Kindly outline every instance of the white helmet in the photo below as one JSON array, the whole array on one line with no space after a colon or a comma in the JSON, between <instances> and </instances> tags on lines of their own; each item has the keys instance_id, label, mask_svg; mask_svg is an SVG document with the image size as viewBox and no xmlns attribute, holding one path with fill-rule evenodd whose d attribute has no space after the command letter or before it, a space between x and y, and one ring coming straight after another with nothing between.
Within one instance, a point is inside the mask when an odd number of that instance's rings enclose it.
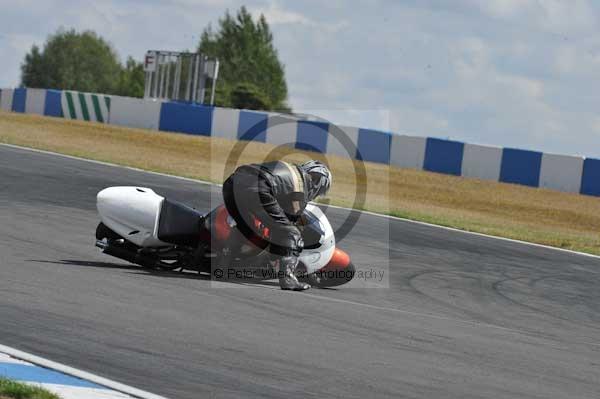
<instances>
[{"instance_id":1,"label":"white helmet","mask_svg":"<svg viewBox=\"0 0 600 399\"><path fill-rule=\"evenodd\" d=\"M318 196L326 194L330 188L332 183L332 175L328 167L320 161L312 160L299 165L300 169L311 177L311 181L309 183L309 200L313 200Z\"/></svg>"}]
</instances>

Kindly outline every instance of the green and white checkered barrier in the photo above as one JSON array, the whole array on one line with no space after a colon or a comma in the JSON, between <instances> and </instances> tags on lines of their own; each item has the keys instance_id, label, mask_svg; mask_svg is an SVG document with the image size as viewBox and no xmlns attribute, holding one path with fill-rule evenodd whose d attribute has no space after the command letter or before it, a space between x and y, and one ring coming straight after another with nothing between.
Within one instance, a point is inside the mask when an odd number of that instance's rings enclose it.
<instances>
[{"instance_id":1,"label":"green and white checkered barrier","mask_svg":"<svg viewBox=\"0 0 600 399\"><path fill-rule=\"evenodd\" d=\"M91 121L103 123L108 123L111 103L111 97L105 95L72 91L63 91L61 95L61 103L64 117L68 119Z\"/></svg>"}]
</instances>

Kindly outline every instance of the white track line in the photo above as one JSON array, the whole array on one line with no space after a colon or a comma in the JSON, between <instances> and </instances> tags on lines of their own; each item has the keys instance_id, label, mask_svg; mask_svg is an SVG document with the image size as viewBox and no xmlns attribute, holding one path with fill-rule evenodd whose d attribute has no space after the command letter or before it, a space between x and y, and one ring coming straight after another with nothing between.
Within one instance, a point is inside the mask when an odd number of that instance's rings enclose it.
<instances>
[{"instance_id":1,"label":"white track line","mask_svg":"<svg viewBox=\"0 0 600 399\"><path fill-rule=\"evenodd\" d=\"M419 221L367 211L356 211L363 214L378 217L410 223L454 232L499 240L529 246L557 251L565 253L593 258L600 259L600 256L582 252L555 247L513 239L501 237L480 233L462 230L450 227L437 225L425 222ZM146 170L138 168L89 159L42 150L4 143L0 143L0 145L17 149L50 155L107 166L127 169L129 170L167 177L185 181L198 183L206 185L221 186L221 184L201 180ZM354 209L333 205L316 203L317 205L352 211Z\"/></svg>"},{"instance_id":2,"label":"white track line","mask_svg":"<svg viewBox=\"0 0 600 399\"><path fill-rule=\"evenodd\" d=\"M13 348L0 344L0 352L7 354L15 358L46 368L54 370L107 387L119 392L124 393L142 399L167 399L167 398L157 395L102 377L68 366Z\"/></svg>"},{"instance_id":3,"label":"white track line","mask_svg":"<svg viewBox=\"0 0 600 399\"><path fill-rule=\"evenodd\" d=\"M106 166L119 168L167 177L185 181L193 182L208 185L213 185L220 186L222 185L211 182L163 173L151 171L133 167L90 159L49 151L26 147L4 143L0 143L1 146L27 151L45 154L70 159Z\"/></svg>"},{"instance_id":4,"label":"white track line","mask_svg":"<svg viewBox=\"0 0 600 399\"><path fill-rule=\"evenodd\" d=\"M496 236L449 227L405 218L388 215L380 214L368 211L357 211L364 214L381 217L407 222L424 226L437 228L449 231L472 235L514 243L530 246L558 251L575 255L579 255L593 258L600 259L600 256L592 254L571 250L535 243L514 239ZM326 205L326 206L339 209L348 210L352 209L333 205ZM326 204L318 204L324 206Z\"/></svg>"}]
</instances>

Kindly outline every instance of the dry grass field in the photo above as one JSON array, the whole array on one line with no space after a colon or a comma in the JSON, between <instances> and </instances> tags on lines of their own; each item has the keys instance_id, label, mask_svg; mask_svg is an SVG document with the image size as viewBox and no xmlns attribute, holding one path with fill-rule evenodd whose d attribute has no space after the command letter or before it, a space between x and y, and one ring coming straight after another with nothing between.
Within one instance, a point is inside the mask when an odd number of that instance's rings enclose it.
<instances>
[{"instance_id":1,"label":"dry grass field","mask_svg":"<svg viewBox=\"0 0 600 399\"><path fill-rule=\"evenodd\" d=\"M327 200L336 205L350 206L461 229L593 253L600 254L600 198L551 191L520 186L404 169L369 163L362 163L328 155L327 160L334 174L334 186ZM70 121L64 119L0 112L0 142L46 150L171 174L219 182L238 164L280 158L297 161L314 157L323 159L323 155L301 152L286 148L276 148L272 145L118 127L86 122ZM355 203L356 193L362 191L365 200ZM364 165L364 173L356 177L355 169L360 170Z\"/></svg>"}]
</instances>

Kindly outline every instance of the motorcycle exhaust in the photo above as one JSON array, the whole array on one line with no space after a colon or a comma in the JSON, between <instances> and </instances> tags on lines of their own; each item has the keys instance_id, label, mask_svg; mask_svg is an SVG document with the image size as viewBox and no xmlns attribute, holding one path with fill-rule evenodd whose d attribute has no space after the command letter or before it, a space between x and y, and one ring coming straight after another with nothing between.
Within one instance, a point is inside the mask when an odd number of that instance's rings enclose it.
<instances>
[{"instance_id":1,"label":"motorcycle exhaust","mask_svg":"<svg viewBox=\"0 0 600 399\"><path fill-rule=\"evenodd\" d=\"M95 246L101 249L105 254L136 264L146 267L152 268L157 266L158 262L154 259L150 257L142 255L137 252L113 245L112 244L103 240L96 240Z\"/></svg>"},{"instance_id":2,"label":"motorcycle exhaust","mask_svg":"<svg viewBox=\"0 0 600 399\"><path fill-rule=\"evenodd\" d=\"M106 241L102 240L96 240L95 246L103 250L109 246L109 245Z\"/></svg>"}]
</instances>

